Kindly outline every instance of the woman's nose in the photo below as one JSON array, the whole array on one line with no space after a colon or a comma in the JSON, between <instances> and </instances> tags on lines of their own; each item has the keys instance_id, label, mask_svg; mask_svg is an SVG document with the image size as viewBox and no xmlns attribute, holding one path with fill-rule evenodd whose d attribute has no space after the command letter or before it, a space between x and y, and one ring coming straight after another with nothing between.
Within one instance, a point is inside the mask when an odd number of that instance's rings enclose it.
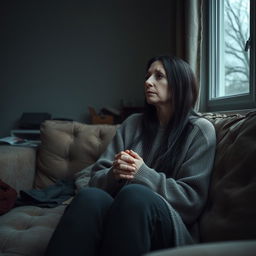
<instances>
[{"instance_id":1,"label":"woman's nose","mask_svg":"<svg viewBox=\"0 0 256 256\"><path fill-rule=\"evenodd\" d=\"M150 76L145 82L145 86L148 87L154 86L153 85L152 80Z\"/></svg>"}]
</instances>

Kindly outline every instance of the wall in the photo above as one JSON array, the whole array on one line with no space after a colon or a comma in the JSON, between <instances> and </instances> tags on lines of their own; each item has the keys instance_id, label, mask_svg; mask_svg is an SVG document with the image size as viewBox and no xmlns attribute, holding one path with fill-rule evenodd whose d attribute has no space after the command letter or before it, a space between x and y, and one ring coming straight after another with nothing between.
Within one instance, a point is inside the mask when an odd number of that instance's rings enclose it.
<instances>
[{"instance_id":1,"label":"wall","mask_svg":"<svg viewBox=\"0 0 256 256\"><path fill-rule=\"evenodd\" d=\"M48 112L57 118L70 118L77 121L89 122L88 106L93 106L97 110L105 106L119 107L122 99L128 104L142 105L144 100L143 93L143 85L145 64L149 57L160 54L173 53L175 48L175 41L172 37L175 33L175 9L173 5L175 1L161 0L156 2L152 0L108 1L54 1L15 0L11 1L3 1L1 9L1 38L0 42L1 54L0 97L0 137L7 136L23 112Z\"/></svg>"}]
</instances>

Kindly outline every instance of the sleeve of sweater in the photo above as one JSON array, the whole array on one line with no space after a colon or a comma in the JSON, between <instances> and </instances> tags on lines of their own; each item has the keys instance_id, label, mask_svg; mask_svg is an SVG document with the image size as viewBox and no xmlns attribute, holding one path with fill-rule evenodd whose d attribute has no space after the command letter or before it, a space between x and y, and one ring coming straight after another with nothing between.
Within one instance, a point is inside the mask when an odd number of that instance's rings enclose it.
<instances>
[{"instance_id":1,"label":"sleeve of sweater","mask_svg":"<svg viewBox=\"0 0 256 256\"><path fill-rule=\"evenodd\" d=\"M108 146L106 150L95 163L91 167L91 177L89 182L89 186L93 187L97 187L103 189L111 194L115 193L116 190L120 188L121 184L117 182L114 178L112 170L112 164L114 160L115 154L116 154L122 150L124 150L123 140L120 129L118 127L116 134L109 145Z\"/></svg>"},{"instance_id":2,"label":"sleeve of sweater","mask_svg":"<svg viewBox=\"0 0 256 256\"><path fill-rule=\"evenodd\" d=\"M150 188L154 191L159 194L179 213L185 224L191 224L200 214L207 198L209 182L214 159L216 140L214 126L208 121L199 117L188 139L190 142L188 143L185 157L183 161L179 166L174 178L167 178L164 172L157 172L157 171L149 167L144 163L135 176L133 183L143 184Z\"/></svg>"},{"instance_id":3,"label":"sleeve of sweater","mask_svg":"<svg viewBox=\"0 0 256 256\"><path fill-rule=\"evenodd\" d=\"M114 160L116 154L121 151L126 150L128 137L128 132L133 126L137 124L139 117L138 115L133 115L128 117L117 130L116 134L108 146L106 150L101 156L96 163L91 166L91 177L89 182L89 186L101 188L107 191L111 194L115 194L124 184L121 182L119 182L114 178L112 170L112 164Z\"/></svg>"},{"instance_id":4,"label":"sleeve of sweater","mask_svg":"<svg viewBox=\"0 0 256 256\"><path fill-rule=\"evenodd\" d=\"M76 186L78 190L86 186L97 187L103 189L111 194L115 194L124 184L119 182L114 178L112 170L112 164L114 160L116 154L123 150L128 149L126 148L130 142L129 138L131 129L136 129L139 121L140 123L141 115L139 114L133 114L127 118L117 130L115 135L105 151L94 164L80 171L76 176L76 181L75 179Z\"/></svg>"},{"instance_id":5,"label":"sleeve of sweater","mask_svg":"<svg viewBox=\"0 0 256 256\"><path fill-rule=\"evenodd\" d=\"M117 182L114 178L112 171L112 164L116 153L124 149L123 140L121 135L120 126L116 132L115 136L107 147L105 151L99 158L95 163L85 168L79 172L75 176L75 183L78 190L84 187L88 186L101 188L107 191L111 194L118 188L119 188L121 184Z\"/></svg>"}]
</instances>

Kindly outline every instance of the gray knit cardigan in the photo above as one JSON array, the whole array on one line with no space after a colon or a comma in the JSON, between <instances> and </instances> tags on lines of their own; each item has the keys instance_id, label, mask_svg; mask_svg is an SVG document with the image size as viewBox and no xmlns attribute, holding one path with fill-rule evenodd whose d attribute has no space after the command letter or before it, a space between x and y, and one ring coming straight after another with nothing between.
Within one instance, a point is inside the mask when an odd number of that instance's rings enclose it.
<instances>
[{"instance_id":1,"label":"gray knit cardigan","mask_svg":"<svg viewBox=\"0 0 256 256\"><path fill-rule=\"evenodd\" d=\"M142 142L138 141L134 143L136 137L140 135L141 129L142 114L134 114L124 121L122 125L117 130L116 134L104 153L101 156L96 163L83 170L77 175L76 184L78 188L85 186L91 186L100 188L112 194L115 193L124 185L114 179L112 171L112 165L115 154L127 149L132 149L141 156L143 155L144 163L136 174L131 183L142 184L146 186L159 195L166 203L170 210L170 216L173 222L174 238L174 244L177 246L197 242L199 238L197 221L206 203L210 178L211 171L213 164L215 152L216 140L215 130L212 124L207 120L203 118L191 115L189 121L192 127L183 147L180 155L174 169L161 172L148 165L151 159L143 151ZM150 157L154 156L153 150L158 150L154 145L149 153ZM159 143L152 138L154 143Z\"/></svg>"}]
</instances>

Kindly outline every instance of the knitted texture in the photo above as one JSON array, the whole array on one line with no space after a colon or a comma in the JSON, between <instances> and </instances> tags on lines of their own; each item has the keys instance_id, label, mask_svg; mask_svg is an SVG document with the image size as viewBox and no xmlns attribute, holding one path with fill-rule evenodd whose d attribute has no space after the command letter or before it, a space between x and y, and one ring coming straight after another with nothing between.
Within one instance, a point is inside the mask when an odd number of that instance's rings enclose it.
<instances>
[{"instance_id":1,"label":"knitted texture","mask_svg":"<svg viewBox=\"0 0 256 256\"><path fill-rule=\"evenodd\" d=\"M173 220L174 226L174 238L176 246L190 243L194 240L190 236L191 233L195 241L197 238L195 225L202 211L207 199L211 170L213 165L216 142L215 130L212 124L204 118L192 116L188 119L192 128L188 135L177 162L174 169L169 169L168 158L164 164L167 168L163 172L153 168L154 163L151 163L151 159L157 152L157 147L153 147L149 150L143 150L142 144L141 140L136 140L141 134L141 128L142 114L134 114L127 119L118 129L114 138L105 151L95 164L89 167L87 171L91 173L91 178L88 185L101 188L107 191L111 194L115 194L124 184L115 180L112 171L112 165L115 154L123 150L131 149L143 157L144 163L136 174L134 178L130 183L142 184L148 187L158 194L167 204L170 210L170 215ZM152 143L157 144L156 138L161 138L157 132L157 137L152 137Z\"/></svg>"}]
</instances>

